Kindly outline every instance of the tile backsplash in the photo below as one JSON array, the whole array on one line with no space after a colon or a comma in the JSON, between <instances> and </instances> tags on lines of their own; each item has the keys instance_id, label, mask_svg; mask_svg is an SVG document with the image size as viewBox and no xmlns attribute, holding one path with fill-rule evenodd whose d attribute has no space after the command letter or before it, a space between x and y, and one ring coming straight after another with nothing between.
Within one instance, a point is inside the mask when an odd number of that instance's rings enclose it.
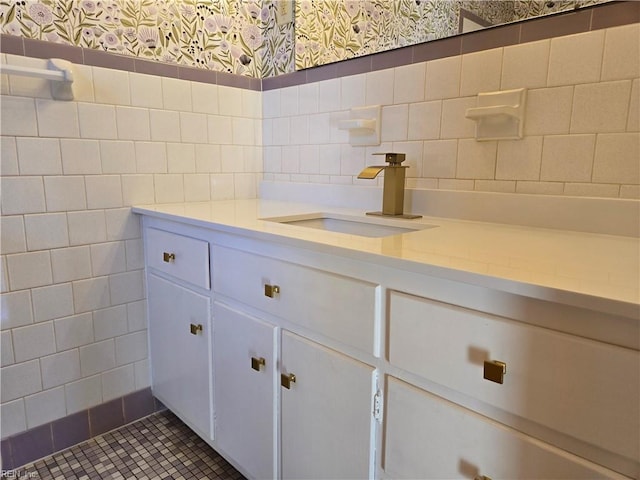
<instances>
[{"instance_id":1,"label":"tile backsplash","mask_svg":"<svg viewBox=\"0 0 640 480\"><path fill-rule=\"evenodd\" d=\"M640 23L509 46L263 92L264 112L263 130L264 158L264 178L269 181L359 185L372 185L368 181L355 178L361 169L376 161L370 154L383 151L407 152L408 187L443 189L623 198L640 198L640 139L638 115L640 100ZM520 140L476 142L475 123L464 116L466 109L476 106L476 94L522 87L528 88L524 138ZM347 132L337 129L338 121L347 118L349 107L382 104L382 144L378 147L353 147L348 144Z\"/></svg>"},{"instance_id":2,"label":"tile backsplash","mask_svg":"<svg viewBox=\"0 0 640 480\"><path fill-rule=\"evenodd\" d=\"M2 439L138 391L149 386L146 329L146 298L143 275L144 262L139 220L128 208L135 204L255 197L262 170L261 145L261 92L83 65L75 65L75 102L52 101L46 81L31 78L2 75L1 172L2 176L1 265ZM45 69L45 60L2 54L2 62Z\"/></svg>"},{"instance_id":3,"label":"tile backsplash","mask_svg":"<svg viewBox=\"0 0 640 480\"><path fill-rule=\"evenodd\" d=\"M52 101L45 81L2 74L1 172L2 176L1 265L2 438L7 437L146 388L149 384L146 342L146 310L140 225L128 207L138 204L256 197L260 180L299 185L375 186L374 182L356 179L358 172L375 161L372 152L405 151L409 167L407 184L410 188L639 199L640 120L640 23L525 43L270 90L259 91L77 64L75 102ZM477 93L523 87L529 89L523 140L476 142L474 122L463 117L467 108L475 107ZM352 107L382 104L382 146L351 147L346 133L336 127ZM45 60L2 53L1 62L43 68Z\"/></svg>"}]
</instances>

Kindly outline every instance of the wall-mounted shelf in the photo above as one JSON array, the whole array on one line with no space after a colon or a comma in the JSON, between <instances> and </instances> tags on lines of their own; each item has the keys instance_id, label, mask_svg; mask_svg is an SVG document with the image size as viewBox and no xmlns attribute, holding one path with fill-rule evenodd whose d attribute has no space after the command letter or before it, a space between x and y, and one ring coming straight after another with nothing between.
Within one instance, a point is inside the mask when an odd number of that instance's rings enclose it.
<instances>
[{"instance_id":1,"label":"wall-mounted shelf","mask_svg":"<svg viewBox=\"0 0 640 480\"><path fill-rule=\"evenodd\" d=\"M482 118L497 116L505 116L514 118L518 118L518 108L512 106L504 105L499 105L497 106L483 107L479 107L467 109L466 113L466 117L474 120Z\"/></svg>"},{"instance_id":2,"label":"wall-mounted shelf","mask_svg":"<svg viewBox=\"0 0 640 480\"><path fill-rule=\"evenodd\" d=\"M350 118L338 122L338 129L349 131L349 140L351 145L357 146L380 145L381 141L380 133L381 115L381 105L353 108L350 111Z\"/></svg>"},{"instance_id":3,"label":"wall-mounted shelf","mask_svg":"<svg viewBox=\"0 0 640 480\"><path fill-rule=\"evenodd\" d=\"M478 94L476 107L467 109L465 117L476 121L476 140L483 141L505 139L522 139L524 130L524 119L526 95L526 88Z\"/></svg>"},{"instance_id":4,"label":"wall-mounted shelf","mask_svg":"<svg viewBox=\"0 0 640 480\"><path fill-rule=\"evenodd\" d=\"M356 130L371 131L375 131L376 127L376 120L372 119L351 119L349 120L342 120L339 124L339 128L345 130Z\"/></svg>"},{"instance_id":5,"label":"wall-mounted shelf","mask_svg":"<svg viewBox=\"0 0 640 480\"><path fill-rule=\"evenodd\" d=\"M47 61L47 69L40 69L16 65L3 64L0 69L0 73L4 74L26 76L44 79L50 81L51 94L53 99L70 101L74 99L73 86L73 65L71 62L61 59L54 58Z\"/></svg>"}]
</instances>

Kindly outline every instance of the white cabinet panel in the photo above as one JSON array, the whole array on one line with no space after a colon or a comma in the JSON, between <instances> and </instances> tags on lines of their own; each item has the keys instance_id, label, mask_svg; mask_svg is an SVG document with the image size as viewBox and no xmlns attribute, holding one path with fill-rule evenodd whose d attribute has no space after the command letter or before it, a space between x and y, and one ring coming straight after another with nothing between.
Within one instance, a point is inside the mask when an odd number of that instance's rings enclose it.
<instances>
[{"instance_id":1,"label":"white cabinet panel","mask_svg":"<svg viewBox=\"0 0 640 480\"><path fill-rule=\"evenodd\" d=\"M483 475L495 479L574 479L621 478L621 476L520 433L392 377L388 377L385 423L384 469L391 479L435 479L472 478Z\"/></svg>"},{"instance_id":2,"label":"white cabinet panel","mask_svg":"<svg viewBox=\"0 0 640 480\"><path fill-rule=\"evenodd\" d=\"M152 274L148 278L149 327L152 386L153 394L175 413L206 439L212 439L211 419L210 358L210 299ZM191 324L203 326L201 330L192 335Z\"/></svg>"},{"instance_id":3,"label":"white cabinet panel","mask_svg":"<svg viewBox=\"0 0 640 480\"><path fill-rule=\"evenodd\" d=\"M372 367L286 331L282 333L282 364L281 371L283 375L295 374L295 382L287 389L281 386L281 437L282 477L286 479L364 479L369 477L372 391Z\"/></svg>"},{"instance_id":4,"label":"white cabinet panel","mask_svg":"<svg viewBox=\"0 0 640 480\"><path fill-rule=\"evenodd\" d=\"M274 354L274 326L214 302L214 369L215 427L217 444L224 453L228 455L252 478L266 479L274 476L274 377L276 373L276 366Z\"/></svg>"},{"instance_id":5,"label":"white cabinet panel","mask_svg":"<svg viewBox=\"0 0 640 480\"><path fill-rule=\"evenodd\" d=\"M198 287L206 289L210 289L209 256L209 247L208 242L181 235L152 228L147 228L145 232L145 244L147 265L163 272L190 283Z\"/></svg>"},{"instance_id":6,"label":"white cabinet panel","mask_svg":"<svg viewBox=\"0 0 640 480\"><path fill-rule=\"evenodd\" d=\"M620 478L617 473L560 449L557 445L633 477L640 450L640 352L394 291L407 282L434 282L434 278L387 267L390 273L380 286L364 280L377 265L349 266L349 277L328 271L341 260L336 257L321 265L304 250L292 247L292 251L252 242L252 253L240 250L247 240L216 231L204 233L187 225L158 221L145 224L151 372L153 393L211 445L252 478L317 479L411 478L424 479L491 477L563 479ZM372 417L374 378L386 374L382 429ZM483 362L490 359L507 363L503 384L483 379ZM500 297L512 312L525 307L503 291ZM385 341L386 355L374 358L376 340ZM391 376L433 388L442 398ZM493 418L482 415L449 401L456 400ZM376 319L389 322L375 335ZM378 290L390 293L385 301L377 301ZM454 281L449 299L457 299ZM555 447L529 435L542 436ZM282 375L290 384L281 387ZM180 285L190 284L198 293Z\"/></svg>"},{"instance_id":7,"label":"white cabinet panel","mask_svg":"<svg viewBox=\"0 0 640 480\"><path fill-rule=\"evenodd\" d=\"M358 280L273 259L213 245L213 290L322 334L366 352L373 352L375 309L375 285ZM271 297L265 295L265 285L277 286L279 291Z\"/></svg>"},{"instance_id":8,"label":"white cabinet panel","mask_svg":"<svg viewBox=\"0 0 640 480\"><path fill-rule=\"evenodd\" d=\"M389 359L392 364L505 410L637 461L639 453L640 409L639 403L640 361L639 352L516 322L482 313L392 291L390 302L390 320ZM503 385L483 379L483 364L485 360L497 360L507 364Z\"/></svg>"}]
</instances>

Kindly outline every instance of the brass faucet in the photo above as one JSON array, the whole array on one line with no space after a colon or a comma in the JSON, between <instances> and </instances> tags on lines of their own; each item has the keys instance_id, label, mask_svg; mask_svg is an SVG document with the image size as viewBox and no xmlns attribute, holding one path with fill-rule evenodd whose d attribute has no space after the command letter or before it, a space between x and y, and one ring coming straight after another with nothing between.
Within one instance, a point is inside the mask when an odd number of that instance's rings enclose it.
<instances>
[{"instance_id":1,"label":"brass faucet","mask_svg":"<svg viewBox=\"0 0 640 480\"><path fill-rule=\"evenodd\" d=\"M404 153L374 153L374 155L385 155L385 160L390 165L378 166L371 166L367 167L359 174L357 178L362 179L373 179L377 177L380 172L385 171L383 189L383 202L382 211L372 212L367 212L367 215L387 216L391 216L410 219L413 218L420 218L420 215L403 214L404 202L405 170L410 167L401 165L406 156Z\"/></svg>"}]
</instances>

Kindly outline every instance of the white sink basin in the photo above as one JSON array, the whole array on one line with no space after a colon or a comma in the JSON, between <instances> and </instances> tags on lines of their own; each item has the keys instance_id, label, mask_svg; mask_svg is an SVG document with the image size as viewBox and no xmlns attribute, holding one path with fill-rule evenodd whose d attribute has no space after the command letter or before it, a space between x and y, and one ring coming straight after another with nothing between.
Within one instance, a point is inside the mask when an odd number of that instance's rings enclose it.
<instances>
[{"instance_id":1,"label":"white sink basin","mask_svg":"<svg viewBox=\"0 0 640 480\"><path fill-rule=\"evenodd\" d=\"M313 214L296 215L281 217L263 218L263 220L315 229L342 233L367 237L383 237L402 234L435 227L437 225L414 223L410 220L406 220L390 219L374 217L363 217L343 215L330 213L311 213Z\"/></svg>"}]
</instances>

